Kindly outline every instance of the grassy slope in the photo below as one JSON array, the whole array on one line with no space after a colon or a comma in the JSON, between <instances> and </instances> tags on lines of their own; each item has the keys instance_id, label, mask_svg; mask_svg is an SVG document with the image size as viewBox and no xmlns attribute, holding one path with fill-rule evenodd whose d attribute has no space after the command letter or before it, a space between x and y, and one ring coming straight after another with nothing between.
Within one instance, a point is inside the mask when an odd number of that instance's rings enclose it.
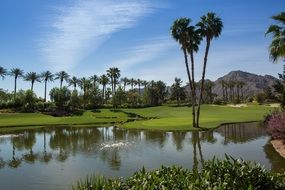
<instances>
[{"instance_id":1,"label":"grassy slope","mask_svg":"<svg viewBox=\"0 0 285 190\"><path fill-rule=\"evenodd\" d=\"M155 107L142 109L127 109L123 111L132 112L145 117L156 117L160 119L154 119L141 121L137 121L125 124L126 129L127 128L156 129L159 130L189 130L193 129L192 124L192 119L191 108L187 107L169 107L163 106L159 107ZM220 124L227 123L242 122L259 121L263 119L264 115L274 109L274 108L267 106L251 105L247 107L240 108L223 106L203 105L202 107L201 118L200 123L202 128L213 128L219 126Z\"/></svg>"},{"instance_id":2,"label":"grassy slope","mask_svg":"<svg viewBox=\"0 0 285 190\"><path fill-rule=\"evenodd\" d=\"M35 126L50 125L84 125L91 124L98 125L116 122L123 122L127 120L127 115L123 113L117 112L119 113L112 112L108 109L102 109L101 112L95 113L94 113L90 111L86 111L83 115L79 116L65 117L55 117L47 115L44 115L40 113L22 113L4 114L0 114L0 127L4 127L11 126L15 127L20 126L27 126L31 125Z\"/></svg>"},{"instance_id":3,"label":"grassy slope","mask_svg":"<svg viewBox=\"0 0 285 190\"><path fill-rule=\"evenodd\" d=\"M56 125L96 125L98 126L110 123L118 123L127 121L128 117L127 115L121 112L113 112L108 109L102 109L101 112L95 113L87 110L82 116L62 117L54 117L37 113L28 113L6 114L0 114L0 129L4 130L4 128L9 127L33 126ZM131 122L124 124L124 127L129 128L151 129L162 130L189 130L193 129L191 125L192 120L191 117L191 108L187 107L177 107L159 106L161 107L156 107L136 109L122 109L123 111L140 115L144 117L155 117L159 119L154 119ZM205 128L213 128L223 123L243 122L250 121L257 121L262 120L264 115L275 108L267 106L250 105L250 107L236 108L221 106L205 105L202 106L201 121L201 126Z\"/></svg>"}]
</instances>

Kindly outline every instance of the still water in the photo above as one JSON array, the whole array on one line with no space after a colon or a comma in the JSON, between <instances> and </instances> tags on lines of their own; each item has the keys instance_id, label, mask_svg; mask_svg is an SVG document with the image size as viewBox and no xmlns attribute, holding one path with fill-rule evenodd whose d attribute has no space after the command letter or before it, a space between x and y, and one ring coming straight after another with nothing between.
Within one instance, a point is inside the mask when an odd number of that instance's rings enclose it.
<instances>
[{"instance_id":1,"label":"still water","mask_svg":"<svg viewBox=\"0 0 285 190\"><path fill-rule=\"evenodd\" d=\"M12 134L0 134L0 190L33 189L67 189L79 179L89 175L96 174L113 177L116 176L128 176L137 170L143 167L150 169L157 168L163 165L169 166L174 164L188 168L201 167L201 161L210 159L214 156L221 158L226 154L231 155L236 158L240 157L247 160L253 160L260 163L270 170L278 172L285 170L285 160L277 154L269 142L269 138L261 127L256 123L225 125L213 131L201 132L166 132L135 130L127 130L114 127L90 128L64 127L66 128L51 127L32 130L26 130L18 131Z\"/></svg>"}]
</instances>

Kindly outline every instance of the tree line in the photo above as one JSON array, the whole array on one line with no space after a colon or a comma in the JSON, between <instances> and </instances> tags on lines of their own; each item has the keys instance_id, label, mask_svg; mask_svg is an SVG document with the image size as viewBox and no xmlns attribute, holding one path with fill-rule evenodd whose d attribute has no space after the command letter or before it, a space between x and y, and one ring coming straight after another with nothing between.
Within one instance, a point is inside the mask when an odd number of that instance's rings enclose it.
<instances>
[{"instance_id":1,"label":"tree line","mask_svg":"<svg viewBox=\"0 0 285 190\"><path fill-rule=\"evenodd\" d=\"M160 105L164 102L167 94L166 89L166 84L162 81L148 81L140 79L129 78L125 77L121 78L121 71L115 67L110 68L105 72L107 73L100 76L95 75L79 78L75 76L70 76L66 71L61 71L53 74L49 71L45 71L41 73L29 72L25 74L23 70L18 68L12 68L10 71L0 66L0 76L3 80L7 76L12 76L14 79L14 89L13 93L5 92L4 90L0 91L0 108L15 108L26 106L25 109L32 110L37 103L45 106L37 106L40 107L48 107L49 111L53 105L58 110L67 110L71 111L81 109L89 109L99 107L106 105L117 107L123 106L128 107L153 106ZM44 98L42 99L37 97L33 90L34 84L37 82L44 82ZM21 90L17 91L17 82L20 77L25 81L29 81L31 84L30 90L25 91ZM49 83L56 80L59 80L59 87L52 88L49 93L47 91L48 82ZM49 94L51 102L47 102L47 95Z\"/></svg>"}]
</instances>

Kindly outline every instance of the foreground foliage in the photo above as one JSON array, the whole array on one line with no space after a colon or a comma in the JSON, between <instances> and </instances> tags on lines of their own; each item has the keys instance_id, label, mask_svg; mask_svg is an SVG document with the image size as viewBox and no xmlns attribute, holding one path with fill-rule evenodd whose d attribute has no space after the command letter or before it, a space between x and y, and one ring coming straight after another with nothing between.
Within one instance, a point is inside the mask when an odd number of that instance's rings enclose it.
<instances>
[{"instance_id":1,"label":"foreground foliage","mask_svg":"<svg viewBox=\"0 0 285 190\"><path fill-rule=\"evenodd\" d=\"M165 189L177 190L186 189L230 189L228 190L237 189L285 189L285 174L273 174L266 170L258 164L241 160L226 156L226 160L219 160L214 158L213 160L205 162L203 168L199 172L194 170L192 171L175 166L169 167L165 167L163 166L159 169L151 171L146 171L143 167L143 169L135 173L130 177L124 180L122 179L108 179L104 177L92 176L94 177L89 177L85 180L79 181L75 187L72 187L73 190L78 190L117 189Z\"/></svg>"}]
</instances>

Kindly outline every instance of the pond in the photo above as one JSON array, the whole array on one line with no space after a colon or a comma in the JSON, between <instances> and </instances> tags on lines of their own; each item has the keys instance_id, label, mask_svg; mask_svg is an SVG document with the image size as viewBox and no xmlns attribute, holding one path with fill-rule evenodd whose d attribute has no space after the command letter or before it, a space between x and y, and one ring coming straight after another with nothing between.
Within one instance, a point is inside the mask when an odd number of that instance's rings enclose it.
<instances>
[{"instance_id":1,"label":"pond","mask_svg":"<svg viewBox=\"0 0 285 190\"><path fill-rule=\"evenodd\" d=\"M285 171L285 160L276 153L269 141L269 139L262 127L259 127L258 123L249 123L245 124L236 124L223 126L213 131L199 132L165 132L141 130L129 130L113 127L81 127L51 127L29 130L22 130L9 134L0 134L0 178L1 190L28 189L67 189L78 180L88 175L96 174L113 177L116 176L128 176L144 166L148 169L158 168L162 165L179 165L190 169L194 167L201 167L201 161L210 159L214 156L221 158L226 154L231 155L236 158L240 157L246 160L253 160L260 163L270 170L276 172Z\"/></svg>"}]
</instances>

